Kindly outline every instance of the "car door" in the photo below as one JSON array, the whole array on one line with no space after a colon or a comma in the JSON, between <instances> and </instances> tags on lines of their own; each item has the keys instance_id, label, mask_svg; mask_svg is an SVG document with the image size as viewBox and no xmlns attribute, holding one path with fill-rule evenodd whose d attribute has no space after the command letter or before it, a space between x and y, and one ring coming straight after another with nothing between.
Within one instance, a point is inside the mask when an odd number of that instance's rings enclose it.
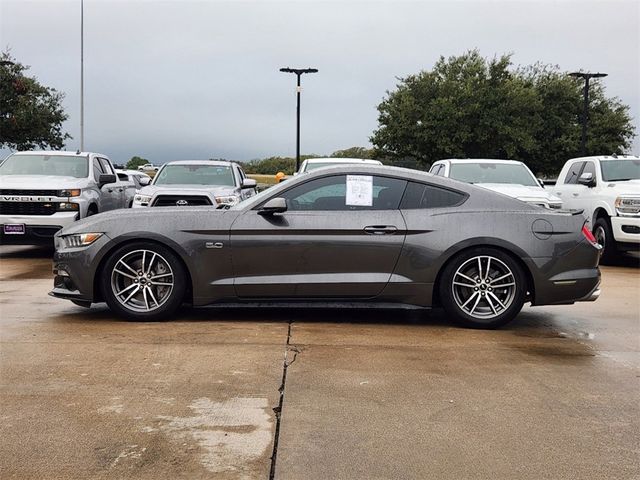
<instances>
[{"instance_id":1,"label":"car door","mask_svg":"<svg viewBox=\"0 0 640 480\"><path fill-rule=\"evenodd\" d=\"M102 211L121 208L124 208L124 185L119 179L112 167L110 162L106 158L98 157L97 158L102 168L102 173L115 175L116 181L112 183L106 184L101 188L103 196L103 206ZM104 206L106 201L107 208Z\"/></svg>"},{"instance_id":2,"label":"car door","mask_svg":"<svg viewBox=\"0 0 640 480\"><path fill-rule=\"evenodd\" d=\"M242 168L236 166L237 174L239 177L240 192L241 200L245 200L249 198L255 194L255 189L251 188L242 188L243 182L247 178Z\"/></svg>"},{"instance_id":3,"label":"car door","mask_svg":"<svg viewBox=\"0 0 640 480\"><path fill-rule=\"evenodd\" d=\"M588 187L577 183L579 178L583 171L586 162L582 161L578 161L571 164L564 178L557 181L562 183L561 185L557 185L553 193L563 200L563 208L570 209L574 209L579 208L580 201L579 197Z\"/></svg>"},{"instance_id":4,"label":"car door","mask_svg":"<svg viewBox=\"0 0 640 480\"><path fill-rule=\"evenodd\" d=\"M258 210L262 204L240 215L231 227L231 242L236 294L240 297L321 298L365 298L377 296L388 282L401 251L406 232L404 220L398 208L406 184L405 180L382 176L334 174L312 179L292 187L279 195L287 201L287 211L281 214L261 215Z\"/></svg>"}]
</instances>

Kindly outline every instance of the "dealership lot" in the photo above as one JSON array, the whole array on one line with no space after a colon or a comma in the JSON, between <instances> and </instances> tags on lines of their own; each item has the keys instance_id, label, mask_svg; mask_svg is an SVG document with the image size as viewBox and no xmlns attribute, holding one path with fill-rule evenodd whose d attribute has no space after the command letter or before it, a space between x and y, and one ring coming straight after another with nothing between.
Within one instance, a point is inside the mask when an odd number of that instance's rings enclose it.
<instances>
[{"instance_id":1,"label":"dealership lot","mask_svg":"<svg viewBox=\"0 0 640 480\"><path fill-rule=\"evenodd\" d=\"M0 462L3 478L269 478L276 434L278 439L274 475L279 479L424 478L638 478L640 474L640 261L629 256L617 267L603 267L603 294L597 302L555 307L526 308L516 321L499 331L467 330L451 326L441 311L290 309L184 309L176 320L163 323L129 323L116 318L101 304L88 310L46 296L52 285L50 251L29 247L0 247L0 369L1 391ZM280 398L285 352L287 365L284 397ZM273 408L283 404L279 427Z\"/></svg>"}]
</instances>

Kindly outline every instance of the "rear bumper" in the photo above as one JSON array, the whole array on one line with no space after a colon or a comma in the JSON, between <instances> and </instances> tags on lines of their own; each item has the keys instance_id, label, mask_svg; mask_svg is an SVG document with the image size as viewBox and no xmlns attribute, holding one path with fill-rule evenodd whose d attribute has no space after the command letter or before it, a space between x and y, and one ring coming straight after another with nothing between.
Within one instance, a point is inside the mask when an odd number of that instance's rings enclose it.
<instances>
[{"instance_id":1,"label":"rear bumper","mask_svg":"<svg viewBox=\"0 0 640 480\"><path fill-rule=\"evenodd\" d=\"M0 244L5 245L31 245L36 244L53 245L53 238L56 232L65 227L75 222L78 216L78 212L59 212L52 215L0 215ZM4 224L25 224L25 234L4 234Z\"/></svg>"}]
</instances>

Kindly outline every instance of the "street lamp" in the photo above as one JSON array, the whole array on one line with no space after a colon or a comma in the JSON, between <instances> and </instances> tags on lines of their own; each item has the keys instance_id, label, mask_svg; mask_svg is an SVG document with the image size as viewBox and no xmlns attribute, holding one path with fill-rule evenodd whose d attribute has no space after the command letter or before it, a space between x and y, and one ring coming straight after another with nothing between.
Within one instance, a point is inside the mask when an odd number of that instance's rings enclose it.
<instances>
[{"instance_id":1,"label":"street lamp","mask_svg":"<svg viewBox=\"0 0 640 480\"><path fill-rule=\"evenodd\" d=\"M288 68L281 68L279 72L288 73L292 73L296 74L297 78L297 86L296 90L297 94L296 131L296 171L298 171L300 166L300 98L301 88L300 79L302 74L309 73L317 73L319 69L312 68L300 69Z\"/></svg>"},{"instance_id":2,"label":"street lamp","mask_svg":"<svg viewBox=\"0 0 640 480\"><path fill-rule=\"evenodd\" d=\"M584 103L582 119L581 120L582 124L581 147L581 155L586 155L586 138L587 134L588 112L590 78L600 78L605 77L609 74L603 73L573 72L568 75L575 78L581 78L585 80L584 93Z\"/></svg>"}]
</instances>

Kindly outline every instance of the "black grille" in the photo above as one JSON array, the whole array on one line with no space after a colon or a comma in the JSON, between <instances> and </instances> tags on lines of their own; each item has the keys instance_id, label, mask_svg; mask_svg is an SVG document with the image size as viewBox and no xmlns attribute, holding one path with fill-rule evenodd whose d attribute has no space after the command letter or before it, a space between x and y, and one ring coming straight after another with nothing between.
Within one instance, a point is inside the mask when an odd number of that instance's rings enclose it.
<instances>
[{"instance_id":1,"label":"black grille","mask_svg":"<svg viewBox=\"0 0 640 480\"><path fill-rule=\"evenodd\" d=\"M13 215L53 215L56 211L56 203L32 202L0 202L0 214Z\"/></svg>"},{"instance_id":2,"label":"black grille","mask_svg":"<svg viewBox=\"0 0 640 480\"><path fill-rule=\"evenodd\" d=\"M0 189L0 195L10 195L39 196L57 196L58 190L39 190L5 189Z\"/></svg>"},{"instance_id":3,"label":"black grille","mask_svg":"<svg viewBox=\"0 0 640 480\"><path fill-rule=\"evenodd\" d=\"M159 195L151 206L157 207L180 206L176 203L182 200L187 202L187 205L183 206L195 206L212 205L212 204L209 198L205 196L171 195Z\"/></svg>"}]
</instances>

